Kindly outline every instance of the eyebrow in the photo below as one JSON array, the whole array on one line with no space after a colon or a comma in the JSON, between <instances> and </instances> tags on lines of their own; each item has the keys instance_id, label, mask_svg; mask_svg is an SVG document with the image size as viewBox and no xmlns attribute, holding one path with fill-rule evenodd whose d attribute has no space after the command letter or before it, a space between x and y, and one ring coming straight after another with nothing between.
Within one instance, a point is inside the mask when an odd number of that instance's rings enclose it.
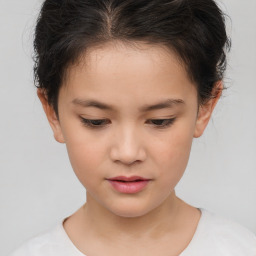
<instances>
[{"instance_id":1,"label":"eyebrow","mask_svg":"<svg viewBox=\"0 0 256 256\"><path fill-rule=\"evenodd\" d=\"M141 112L145 112L162 109L169 108L171 108L176 105L185 105L185 104L184 100L180 99L169 99L162 101L152 105L146 105L142 106L139 110ZM83 107L94 107L102 110L115 111L115 108L111 105L109 105L105 103L100 102L96 100L84 99L80 99L76 98L71 102L75 105L79 105Z\"/></svg>"}]
</instances>

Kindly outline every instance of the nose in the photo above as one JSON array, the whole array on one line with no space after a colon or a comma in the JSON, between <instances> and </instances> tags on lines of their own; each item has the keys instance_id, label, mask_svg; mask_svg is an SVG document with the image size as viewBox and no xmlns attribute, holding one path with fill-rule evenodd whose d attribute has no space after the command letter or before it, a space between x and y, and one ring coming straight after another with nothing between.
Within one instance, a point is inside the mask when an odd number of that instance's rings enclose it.
<instances>
[{"instance_id":1,"label":"nose","mask_svg":"<svg viewBox=\"0 0 256 256\"><path fill-rule=\"evenodd\" d=\"M126 165L132 165L133 163L138 162L145 161L146 157L146 152L144 146L142 142L144 137L137 133L135 128L129 127L124 127L126 128L121 129L115 133L110 153L112 161L122 163Z\"/></svg>"}]
</instances>

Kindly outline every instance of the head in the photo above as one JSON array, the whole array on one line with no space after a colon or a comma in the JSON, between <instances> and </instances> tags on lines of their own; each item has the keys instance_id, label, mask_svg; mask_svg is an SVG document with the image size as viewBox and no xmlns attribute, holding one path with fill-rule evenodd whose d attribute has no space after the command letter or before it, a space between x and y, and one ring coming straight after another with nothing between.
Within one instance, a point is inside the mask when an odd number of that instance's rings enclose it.
<instances>
[{"instance_id":1,"label":"head","mask_svg":"<svg viewBox=\"0 0 256 256\"><path fill-rule=\"evenodd\" d=\"M66 144L72 166L81 183L86 187L88 196L103 207L121 216L140 216L162 204L174 189L184 172L187 164L193 139L202 135L223 89L222 80L226 65L225 51L230 45L226 34L223 14L213 0L140 0L136 1L104 0L45 0L37 24L34 44L36 53L35 64L35 75L39 96L57 141ZM145 189L136 194L123 194L114 190L109 184L108 178L121 175L126 176L140 175L151 180Z\"/></svg>"}]
</instances>

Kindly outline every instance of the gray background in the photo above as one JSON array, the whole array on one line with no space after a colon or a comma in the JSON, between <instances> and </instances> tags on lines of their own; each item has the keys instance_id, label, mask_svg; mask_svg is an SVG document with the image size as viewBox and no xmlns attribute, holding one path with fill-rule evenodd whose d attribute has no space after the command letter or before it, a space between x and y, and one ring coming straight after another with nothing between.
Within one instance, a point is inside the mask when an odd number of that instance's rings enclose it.
<instances>
[{"instance_id":1,"label":"gray background","mask_svg":"<svg viewBox=\"0 0 256 256\"><path fill-rule=\"evenodd\" d=\"M63 218L71 214L85 202L85 191L74 175L67 156L65 145L59 144L55 141L42 109L36 96L36 91L33 86L32 59L32 50L33 28L41 1L33 0L0 0L0 117L0 255L5 255L32 236L51 227ZM218 1L231 18L232 22L228 21L228 30L233 42L233 46L229 59L229 66L225 81L226 85L229 89L225 92L215 111L212 119L204 135L194 141L190 161L186 172L176 189L177 195L187 202L197 207L202 207L228 218L232 219L247 227L256 233L256 97L256 19L255 15L256 7L256 0L235 1L231 0Z\"/></svg>"}]
</instances>

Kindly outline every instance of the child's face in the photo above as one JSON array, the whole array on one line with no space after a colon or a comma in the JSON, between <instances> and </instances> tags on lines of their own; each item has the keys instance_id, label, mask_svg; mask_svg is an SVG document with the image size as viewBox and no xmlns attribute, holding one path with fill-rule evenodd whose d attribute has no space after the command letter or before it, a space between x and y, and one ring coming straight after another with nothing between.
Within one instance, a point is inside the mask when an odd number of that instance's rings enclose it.
<instances>
[{"instance_id":1,"label":"child's face","mask_svg":"<svg viewBox=\"0 0 256 256\"><path fill-rule=\"evenodd\" d=\"M59 98L59 122L48 114L49 119L57 141L66 143L68 152L74 171L81 182L87 190L87 198L100 206L120 216L132 217L144 215L162 204L174 189L184 173L189 157L193 138L201 135L207 124L213 107L202 109L198 111L197 93L195 85L190 81L185 70L180 64L173 53L168 52L159 46L147 46L141 43L141 50L127 46L116 47L110 44L100 48L91 50L79 64L70 68L65 83L60 89ZM136 175L150 180L141 191L134 193L124 193L116 190L107 179L118 176L130 177ZM95 101L111 106L111 109L100 108L93 104L86 106L89 101ZM80 118L98 120L104 120L92 122L96 127L87 127ZM164 126L169 121L153 121L156 119L173 119L172 124ZM163 103L162 107L148 109L148 106ZM173 103L165 106L169 99Z\"/></svg>"}]
</instances>

